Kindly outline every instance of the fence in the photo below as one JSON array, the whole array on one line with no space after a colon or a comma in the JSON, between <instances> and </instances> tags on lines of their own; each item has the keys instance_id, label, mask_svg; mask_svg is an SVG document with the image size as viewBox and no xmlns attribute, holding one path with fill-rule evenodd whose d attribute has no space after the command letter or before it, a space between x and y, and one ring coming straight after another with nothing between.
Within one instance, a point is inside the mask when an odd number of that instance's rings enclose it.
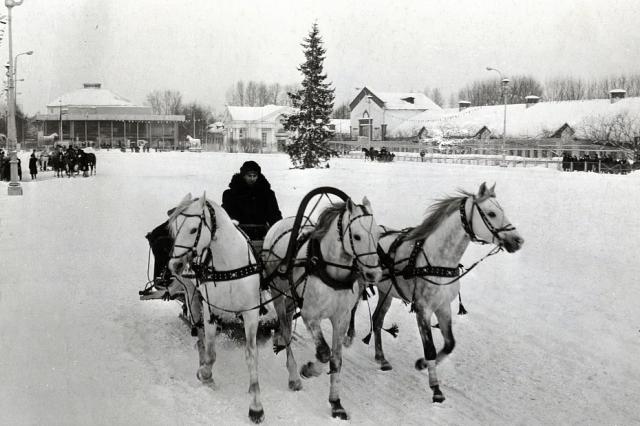
<instances>
[{"instance_id":1,"label":"fence","mask_svg":"<svg viewBox=\"0 0 640 426\"><path fill-rule=\"evenodd\" d=\"M413 155L400 153L395 155L394 160L399 161L419 162L445 164L458 164L512 167L540 167L551 168L561 170L562 162L560 158L538 158L506 157L503 161L501 156L493 155L457 155L435 154L427 154L423 157L417 155ZM360 159L365 160L364 153L354 152L352 151L348 153L340 156L344 158Z\"/></svg>"}]
</instances>

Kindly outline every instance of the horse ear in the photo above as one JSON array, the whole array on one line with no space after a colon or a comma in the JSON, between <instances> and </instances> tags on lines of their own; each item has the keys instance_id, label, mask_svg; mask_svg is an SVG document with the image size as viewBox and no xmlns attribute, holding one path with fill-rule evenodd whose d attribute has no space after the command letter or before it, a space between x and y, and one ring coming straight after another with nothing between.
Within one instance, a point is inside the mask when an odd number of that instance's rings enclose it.
<instances>
[{"instance_id":1,"label":"horse ear","mask_svg":"<svg viewBox=\"0 0 640 426\"><path fill-rule=\"evenodd\" d=\"M487 191L487 189L486 182L483 182L480 186L478 193L478 198L484 197L486 195Z\"/></svg>"},{"instance_id":2,"label":"horse ear","mask_svg":"<svg viewBox=\"0 0 640 426\"><path fill-rule=\"evenodd\" d=\"M365 196L363 199L362 203L365 208L370 212L372 212L371 204L367 197Z\"/></svg>"},{"instance_id":3,"label":"horse ear","mask_svg":"<svg viewBox=\"0 0 640 426\"><path fill-rule=\"evenodd\" d=\"M180 203L180 204L185 203L191 200L192 198L192 197L191 193L187 193Z\"/></svg>"},{"instance_id":4,"label":"horse ear","mask_svg":"<svg viewBox=\"0 0 640 426\"><path fill-rule=\"evenodd\" d=\"M200 205L201 203L202 208L204 208L206 204L206 190L205 192L204 190L203 195L200 200Z\"/></svg>"},{"instance_id":5,"label":"horse ear","mask_svg":"<svg viewBox=\"0 0 640 426\"><path fill-rule=\"evenodd\" d=\"M495 197L495 189L496 185L495 181L493 185L489 190L489 194L494 197Z\"/></svg>"}]
</instances>

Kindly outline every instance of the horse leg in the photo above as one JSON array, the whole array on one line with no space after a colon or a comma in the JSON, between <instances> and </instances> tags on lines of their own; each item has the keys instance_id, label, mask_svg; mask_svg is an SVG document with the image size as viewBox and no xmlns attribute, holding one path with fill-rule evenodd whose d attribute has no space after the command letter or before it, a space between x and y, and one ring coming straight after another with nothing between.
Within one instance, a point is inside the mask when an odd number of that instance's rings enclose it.
<instances>
[{"instance_id":1,"label":"horse leg","mask_svg":"<svg viewBox=\"0 0 640 426\"><path fill-rule=\"evenodd\" d=\"M346 347L350 347L352 345L355 334L355 316L358 308L359 300L358 300L352 309L350 315L350 319L348 329L345 337L342 344Z\"/></svg>"},{"instance_id":2,"label":"horse leg","mask_svg":"<svg viewBox=\"0 0 640 426\"><path fill-rule=\"evenodd\" d=\"M293 316L293 312L288 312L286 300L284 297L280 297L273 301L276 310L279 322L279 332L277 336L274 336L274 350L276 353L284 347L287 356L286 365L289 375L288 385L290 390L294 391L298 391L302 389L302 382L298 372L298 368L291 346L292 334L291 327ZM275 342L278 338L281 342Z\"/></svg>"},{"instance_id":3,"label":"horse leg","mask_svg":"<svg viewBox=\"0 0 640 426\"><path fill-rule=\"evenodd\" d=\"M437 354L436 359L436 363L439 363L447 357L453 350L455 346L455 340L452 329L452 317L450 304L446 304L434 312L440 325L440 329L444 340L444 346Z\"/></svg>"},{"instance_id":4,"label":"horse leg","mask_svg":"<svg viewBox=\"0 0 640 426\"><path fill-rule=\"evenodd\" d=\"M243 313L242 317L244 325L246 342L245 351L245 355L250 377L250 381L249 392L252 398L249 409L249 417L253 423L261 423L264 419L264 410L261 403L260 392L260 388L258 378L258 353L256 340L259 318L259 314L257 308Z\"/></svg>"},{"instance_id":5,"label":"horse leg","mask_svg":"<svg viewBox=\"0 0 640 426\"><path fill-rule=\"evenodd\" d=\"M341 404L339 393L340 387L340 375L342 364L342 345L343 337L347 331L349 320L348 311L346 312L340 312L330 318L332 325L332 348L330 360L330 387L329 400L332 412L332 417L344 420L348 420L349 416Z\"/></svg>"},{"instance_id":6,"label":"horse leg","mask_svg":"<svg viewBox=\"0 0 640 426\"><path fill-rule=\"evenodd\" d=\"M315 355L318 362L323 364L329 362L331 355L331 351L322 333L320 326L320 319L307 319L303 317L305 325L312 335L316 348L316 353ZM309 378L319 376L321 373L321 369L315 362L309 361L300 369L300 375L305 378Z\"/></svg>"},{"instance_id":7,"label":"horse leg","mask_svg":"<svg viewBox=\"0 0 640 426\"><path fill-rule=\"evenodd\" d=\"M433 392L433 402L443 402L445 398L440 389L436 371L436 359L437 357L432 335L430 322L432 311L423 307L416 307L416 318L423 345L424 357L417 360L415 364L416 369L421 370L427 368L429 377L429 385Z\"/></svg>"},{"instance_id":8,"label":"horse leg","mask_svg":"<svg viewBox=\"0 0 640 426\"><path fill-rule=\"evenodd\" d=\"M375 360L380 363L381 370L386 371L392 370L392 366L385 358L382 345L382 330L385 317L392 303L392 298L387 293L391 290L391 286L388 291L383 294L383 292L379 290L378 302L372 318L373 322L374 343L375 349Z\"/></svg>"},{"instance_id":9,"label":"horse leg","mask_svg":"<svg viewBox=\"0 0 640 426\"><path fill-rule=\"evenodd\" d=\"M212 372L212 367L216 359L215 345L215 341L217 330L217 325L210 312L210 308L207 304L207 311L210 319L204 321L203 340L203 346L201 351L199 347L200 361L200 365L197 372L197 377L203 384L213 384L214 382Z\"/></svg>"},{"instance_id":10,"label":"horse leg","mask_svg":"<svg viewBox=\"0 0 640 426\"><path fill-rule=\"evenodd\" d=\"M349 324L347 332L343 340L343 346L350 347L355 337L355 317L359 303L363 298L364 293L367 289L366 285L359 284L359 295L354 306L351 311Z\"/></svg>"}]
</instances>

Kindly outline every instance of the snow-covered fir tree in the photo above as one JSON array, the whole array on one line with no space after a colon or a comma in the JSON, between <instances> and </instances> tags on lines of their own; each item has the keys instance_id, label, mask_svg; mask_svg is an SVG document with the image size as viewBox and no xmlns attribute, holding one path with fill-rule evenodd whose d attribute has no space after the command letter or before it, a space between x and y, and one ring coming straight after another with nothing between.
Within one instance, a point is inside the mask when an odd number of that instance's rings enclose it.
<instances>
[{"instance_id":1,"label":"snow-covered fir tree","mask_svg":"<svg viewBox=\"0 0 640 426\"><path fill-rule=\"evenodd\" d=\"M292 132L292 144L288 145L287 151L295 168L313 168L318 166L321 161L328 159L337 153L329 147L328 142L334 132L329 129L330 117L333 108L334 94L334 89L330 87L331 83L325 81L327 77L323 72L323 63L326 51L323 47L317 24L314 23L308 36L302 44L306 60L298 69L303 75L302 88L289 94L296 112L287 116L283 122L285 130Z\"/></svg>"}]
</instances>

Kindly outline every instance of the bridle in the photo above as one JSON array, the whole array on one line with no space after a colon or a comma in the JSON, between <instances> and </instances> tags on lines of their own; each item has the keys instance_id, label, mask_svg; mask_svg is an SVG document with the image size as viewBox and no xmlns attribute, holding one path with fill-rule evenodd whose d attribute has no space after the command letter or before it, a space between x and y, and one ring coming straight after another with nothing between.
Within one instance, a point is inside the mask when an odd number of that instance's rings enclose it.
<instances>
[{"instance_id":1,"label":"bridle","mask_svg":"<svg viewBox=\"0 0 640 426\"><path fill-rule=\"evenodd\" d=\"M200 214L189 214L182 212L178 213L176 219L181 216L185 217L185 219L177 229L176 236L179 234L186 221L186 218L194 217L198 217L200 220L196 233L196 237L192 246L181 245L174 243L174 253L176 248L182 249L186 250L178 255L172 254L170 259L176 259L181 258L190 253L194 257L201 257L202 253L198 253L197 249L201 236L203 227L204 228L208 229L212 240L214 236L216 227L215 212L210 203L206 200L205 207ZM208 209L211 220L211 224L207 223L206 216L206 212Z\"/></svg>"},{"instance_id":2,"label":"bridle","mask_svg":"<svg viewBox=\"0 0 640 426\"><path fill-rule=\"evenodd\" d=\"M473 242L477 242L481 244L494 244L501 245L503 240L499 233L513 231L517 229L510 223L498 228L494 227L487 217L485 213L478 203L476 196L474 195L462 200L460 204L460 213L462 225L465 231ZM491 241L487 241L477 237L476 233L474 232L473 225L474 209L477 209L479 215L487 229L492 235ZM472 200L471 209L468 220L466 212L466 204L468 198ZM501 210L500 206L496 206Z\"/></svg>"},{"instance_id":3,"label":"bridle","mask_svg":"<svg viewBox=\"0 0 640 426\"><path fill-rule=\"evenodd\" d=\"M344 252L354 257L354 266L358 265L364 268L375 268L380 266L379 263L372 265L367 264L361 260L361 257L368 256L375 254L377 255L377 251L373 251L362 253L357 253L353 237L352 224L357 220L366 217L372 217L373 215L363 206L358 206L362 209L363 213L350 218L346 226L346 232L343 224L344 218L344 214L341 214L340 218L337 223L339 239L342 245ZM347 249L345 245L345 236L347 233L349 237L349 243L351 250L351 254ZM371 230L367 230L368 238L371 239L373 238Z\"/></svg>"}]
</instances>

